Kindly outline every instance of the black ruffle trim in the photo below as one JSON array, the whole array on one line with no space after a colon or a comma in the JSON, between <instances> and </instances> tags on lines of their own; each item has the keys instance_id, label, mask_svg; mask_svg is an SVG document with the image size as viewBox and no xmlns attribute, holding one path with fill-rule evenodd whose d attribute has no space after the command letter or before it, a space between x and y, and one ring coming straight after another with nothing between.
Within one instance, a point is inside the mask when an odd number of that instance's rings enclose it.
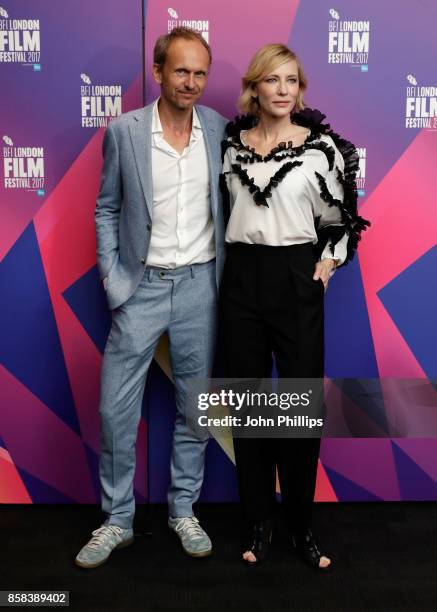
<instances>
[{"instance_id":1,"label":"black ruffle trim","mask_svg":"<svg viewBox=\"0 0 437 612\"><path fill-rule=\"evenodd\" d=\"M320 197L327 203L329 207L336 206L341 209L342 202L332 196L328 189L325 178L320 174L316 170L315 173L319 184L320 190ZM345 220L343 217L343 210L342 212L342 221L345 222Z\"/></svg>"},{"instance_id":2,"label":"black ruffle trim","mask_svg":"<svg viewBox=\"0 0 437 612\"><path fill-rule=\"evenodd\" d=\"M246 169L241 168L240 164L232 164L232 170L239 178L242 185L247 186L249 191L252 195L255 202L258 206L269 206L266 199L272 197L272 189L278 186L278 185L290 171L296 167L300 166L304 162L298 161L288 162L281 166L278 170L270 179L266 187L262 190L255 184L254 179L249 177Z\"/></svg>"},{"instance_id":3,"label":"black ruffle trim","mask_svg":"<svg viewBox=\"0 0 437 612\"><path fill-rule=\"evenodd\" d=\"M327 133L330 129L330 125L322 123L326 116L317 109L312 109L307 107L301 111L292 114L292 121L297 124L303 127L306 127L319 133Z\"/></svg>"},{"instance_id":4,"label":"black ruffle trim","mask_svg":"<svg viewBox=\"0 0 437 612\"><path fill-rule=\"evenodd\" d=\"M317 172L315 172L320 188L320 197L330 206L336 206L340 209L342 222L345 226L325 226L321 228L316 228L318 239L317 250L320 256L330 238L331 244L330 248L333 255L335 245L344 235L347 231L349 237L347 245L347 256L345 262L352 260L356 249L361 238L361 232L365 230L370 226L370 222L361 217L349 204L351 195L347 196L345 186L343 202L333 197L328 188L324 177ZM346 182L343 177L339 169L337 167L337 177L344 187Z\"/></svg>"},{"instance_id":5,"label":"black ruffle trim","mask_svg":"<svg viewBox=\"0 0 437 612\"><path fill-rule=\"evenodd\" d=\"M282 142L272 149L267 155L263 156L256 152L254 148L244 144L241 140L241 131L250 129L256 125L256 120L249 115L236 117L234 121L227 124L226 129L227 139L222 142L222 161L226 151L229 147L233 147L237 152L236 161L247 164L259 162L267 162L271 160L280 161L287 157L295 158L300 156L306 151L310 149L319 150L325 153L330 170L334 168L335 152L329 144L323 141L315 143L313 142L320 136L319 130L309 126L310 132L303 144L293 148L293 141Z\"/></svg>"},{"instance_id":6,"label":"black ruffle trim","mask_svg":"<svg viewBox=\"0 0 437 612\"><path fill-rule=\"evenodd\" d=\"M328 225L317 229L318 242L315 246L316 253L320 258L329 240L330 242L330 252L334 257L335 251L335 246L343 237L347 232L346 227L343 226Z\"/></svg>"},{"instance_id":7,"label":"black ruffle trim","mask_svg":"<svg viewBox=\"0 0 437 612\"><path fill-rule=\"evenodd\" d=\"M238 153L236 156L236 161L247 164L252 164L256 162L267 162L273 159L273 160L278 162L288 157L293 158L301 156L305 151L312 150L319 150L323 152L327 159L329 170L333 170L335 159L335 150L327 143L322 141L314 143L310 143L306 142L298 147L293 147L290 141L287 146L286 143L281 143L267 155L263 157L254 150L244 145L241 145L246 152L245 154ZM237 150L241 150L241 147L237 146ZM231 144L228 146L236 146Z\"/></svg>"}]
</instances>

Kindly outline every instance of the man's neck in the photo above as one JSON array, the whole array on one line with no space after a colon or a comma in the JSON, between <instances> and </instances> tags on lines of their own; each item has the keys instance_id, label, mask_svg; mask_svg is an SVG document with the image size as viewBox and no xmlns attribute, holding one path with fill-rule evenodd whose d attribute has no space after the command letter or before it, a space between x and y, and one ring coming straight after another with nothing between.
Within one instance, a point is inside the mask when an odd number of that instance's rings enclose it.
<instances>
[{"instance_id":1,"label":"man's neck","mask_svg":"<svg viewBox=\"0 0 437 612\"><path fill-rule=\"evenodd\" d=\"M158 110L159 116L164 132L171 132L177 135L182 135L191 132L193 113L193 108L185 109L177 109L169 105L161 97L158 102Z\"/></svg>"}]
</instances>

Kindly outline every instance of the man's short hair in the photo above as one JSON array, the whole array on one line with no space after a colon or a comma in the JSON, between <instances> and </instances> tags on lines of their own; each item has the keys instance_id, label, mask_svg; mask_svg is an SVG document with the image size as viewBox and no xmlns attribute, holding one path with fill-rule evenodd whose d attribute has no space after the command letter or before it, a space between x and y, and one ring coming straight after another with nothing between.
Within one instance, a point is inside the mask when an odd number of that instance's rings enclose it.
<instances>
[{"instance_id":1,"label":"man's short hair","mask_svg":"<svg viewBox=\"0 0 437 612\"><path fill-rule=\"evenodd\" d=\"M160 36L157 40L154 47L153 56L154 64L158 66L160 70L165 63L170 45L175 40L179 38L187 40L196 41L202 44L207 51L209 56L209 62L211 65L212 59L212 55L210 46L199 32L190 28L181 26L175 28L165 35Z\"/></svg>"}]
</instances>

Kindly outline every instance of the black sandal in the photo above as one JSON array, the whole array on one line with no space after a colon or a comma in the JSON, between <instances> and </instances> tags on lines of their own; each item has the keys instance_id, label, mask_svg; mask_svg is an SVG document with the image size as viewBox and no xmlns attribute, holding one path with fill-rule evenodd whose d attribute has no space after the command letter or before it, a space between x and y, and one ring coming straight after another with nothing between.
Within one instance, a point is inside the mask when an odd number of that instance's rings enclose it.
<instances>
[{"instance_id":1,"label":"black sandal","mask_svg":"<svg viewBox=\"0 0 437 612\"><path fill-rule=\"evenodd\" d=\"M313 568L325 571L330 568L332 564L332 560L328 566L324 567L320 567L319 563L322 556L326 556L320 551L311 531L309 529L301 535L292 535L292 540L294 548L302 560Z\"/></svg>"},{"instance_id":2,"label":"black sandal","mask_svg":"<svg viewBox=\"0 0 437 612\"><path fill-rule=\"evenodd\" d=\"M244 563L250 566L258 565L263 562L267 558L272 536L272 522L269 518L268 520L257 522L253 526L252 538L248 546L244 548L243 552L252 552L256 559L256 561L250 561L243 558Z\"/></svg>"}]
</instances>

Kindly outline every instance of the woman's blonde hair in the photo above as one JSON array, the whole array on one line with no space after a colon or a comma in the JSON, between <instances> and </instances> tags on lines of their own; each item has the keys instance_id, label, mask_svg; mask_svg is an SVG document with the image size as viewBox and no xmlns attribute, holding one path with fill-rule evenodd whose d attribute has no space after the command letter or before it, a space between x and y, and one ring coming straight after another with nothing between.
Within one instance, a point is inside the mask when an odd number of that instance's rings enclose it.
<instances>
[{"instance_id":1,"label":"woman's blonde hair","mask_svg":"<svg viewBox=\"0 0 437 612\"><path fill-rule=\"evenodd\" d=\"M255 93L254 86L279 66L287 62L292 60L296 61L298 70L299 90L294 109L294 111L300 111L305 107L303 95L307 87L307 81L300 61L296 54L286 46L280 43L266 45L260 48L253 57L250 63L246 73L242 79L242 92L237 102L237 106L238 110L244 113L248 113L255 116L259 115L259 105Z\"/></svg>"}]
</instances>

